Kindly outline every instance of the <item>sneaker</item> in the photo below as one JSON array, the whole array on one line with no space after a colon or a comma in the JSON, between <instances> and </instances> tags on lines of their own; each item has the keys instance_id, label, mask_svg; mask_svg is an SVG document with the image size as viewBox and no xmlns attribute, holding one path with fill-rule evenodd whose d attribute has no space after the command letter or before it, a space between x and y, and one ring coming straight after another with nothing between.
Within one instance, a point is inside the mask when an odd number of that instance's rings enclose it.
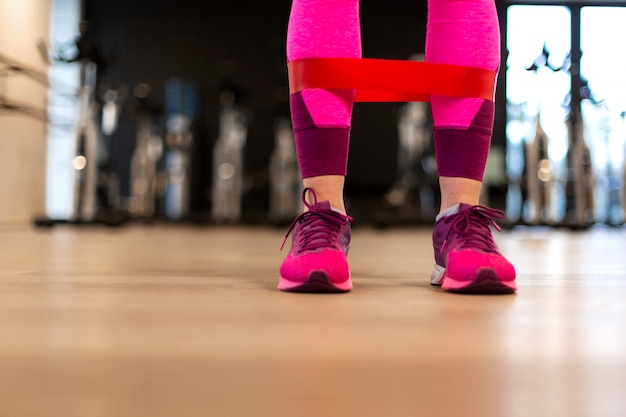
<instances>
[{"instance_id":1,"label":"sneaker","mask_svg":"<svg viewBox=\"0 0 626 417\"><path fill-rule=\"evenodd\" d=\"M349 267L347 263L347 255L351 240L350 217L333 210L328 201L318 202L314 190L306 188L303 193L302 199L308 211L296 218L288 230L280 250L284 247L289 234L293 232L291 249L280 267L280 278L278 289L283 291L323 293L348 292L352 289ZM312 196L314 203L309 205L305 197L308 191Z\"/></svg>"},{"instance_id":2,"label":"sneaker","mask_svg":"<svg viewBox=\"0 0 626 417\"><path fill-rule=\"evenodd\" d=\"M483 206L473 206L466 204L460 204L457 213L444 216L437 221L434 227L433 240L436 264L431 275L431 285L440 285L444 289L452 292L486 294L497 293L512 293L517 290L515 279L515 270L512 264L501 255L494 241L490 227L491 225L500 230L494 219L501 219L505 217L503 212Z\"/></svg>"}]
</instances>

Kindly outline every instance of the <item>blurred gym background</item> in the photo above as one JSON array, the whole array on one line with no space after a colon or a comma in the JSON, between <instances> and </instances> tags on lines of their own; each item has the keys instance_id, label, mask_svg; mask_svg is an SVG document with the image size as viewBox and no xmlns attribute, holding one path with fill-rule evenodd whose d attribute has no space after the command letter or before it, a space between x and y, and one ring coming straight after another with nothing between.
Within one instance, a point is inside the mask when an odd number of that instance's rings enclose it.
<instances>
[{"instance_id":1,"label":"blurred gym background","mask_svg":"<svg viewBox=\"0 0 626 417\"><path fill-rule=\"evenodd\" d=\"M162 0L157 2L110 0L105 2L70 0L0 1L0 223L33 223L43 227L59 223L122 225L137 222L167 221L200 224L287 224L299 211L300 186L289 123L287 78L284 47L290 0L276 0L264 7L253 1ZM622 226L625 220L626 60L620 46L626 38L626 2L498 1L504 58L498 83L496 119L482 202L505 211L507 225L539 225L585 229L595 225ZM359 104L355 107L346 195L348 208L356 223L384 226L431 223L437 211L438 195L428 105L423 103ZM364 57L422 60L425 37L426 1L361 1Z\"/></svg>"}]
</instances>

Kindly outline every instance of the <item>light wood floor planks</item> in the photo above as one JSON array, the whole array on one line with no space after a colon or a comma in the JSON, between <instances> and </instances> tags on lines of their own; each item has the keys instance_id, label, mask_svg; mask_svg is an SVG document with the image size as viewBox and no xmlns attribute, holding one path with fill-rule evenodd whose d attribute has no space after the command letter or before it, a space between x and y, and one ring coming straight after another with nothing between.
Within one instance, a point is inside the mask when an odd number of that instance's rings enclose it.
<instances>
[{"instance_id":1,"label":"light wood floor planks","mask_svg":"<svg viewBox=\"0 0 626 417\"><path fill-rule=\"evenodd\" d=\"M429 229L355 229L350 257L355 290L347 295L316 295L282 293L275 290L283 230L236 227L133 226L115 229L60 227L48 230L0 228L0 417L58 417L333 416L596 417L626 416L626 230L606 229L579 232L533 229L498 233L498 243L519 270L519 294L510 296L468 296L447 294L429 285L428 279L433 260Z\"/></svg>"}]
</instances>

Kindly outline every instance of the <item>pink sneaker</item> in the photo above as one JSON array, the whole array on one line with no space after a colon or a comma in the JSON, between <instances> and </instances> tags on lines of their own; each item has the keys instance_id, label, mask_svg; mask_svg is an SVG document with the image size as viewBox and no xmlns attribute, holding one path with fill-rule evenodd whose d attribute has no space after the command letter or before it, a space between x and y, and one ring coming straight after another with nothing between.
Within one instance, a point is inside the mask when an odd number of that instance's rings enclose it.
<instances>
[{"instance_id":1,"label":"pink sneaker","mask_svg":"<svg viewBox=\"0 0 626 417\"><path fill-rule=\"evenodd\" d=\"M282 249L289 235L293 230L292 246L287 256L280 267L280 278L278 289L283 291L325 293L346 292L352 289L349 268L347 262L347 255L351 240L350 217L332 210L329 201L317 202L317 197L312 189L306 188L303 193L303 201L308 210L296 218L290 227L283 242ZM312 205L305 200L306 192L310 192L314 200Z\"/></svg>"},{"instance_id":2,"label":"pink sneaker","mask_svg":"<svg viewBox=\"0 0 626 417\"><path fill-rule=\"evenodd\" d=\"M434 227L433 240L436 264L431 275L431 284L440 285L444 289L452 292L486 294L497 293L512 293L517 290L515 279L515 270L512 264L501 255L493 239L490 224L500 230L494 220L504 218L504 212L483 206L472 206L465 204L460 204L457 213L446 216L438 220Z\"/></svg>"}]
</instances>

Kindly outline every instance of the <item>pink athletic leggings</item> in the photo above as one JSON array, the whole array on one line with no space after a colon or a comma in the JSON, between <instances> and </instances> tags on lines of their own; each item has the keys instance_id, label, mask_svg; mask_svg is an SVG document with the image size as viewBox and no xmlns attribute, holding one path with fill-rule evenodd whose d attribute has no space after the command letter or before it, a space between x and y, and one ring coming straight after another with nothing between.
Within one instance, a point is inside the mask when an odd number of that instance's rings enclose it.
<instances>
[{"instance_id":1,"label":"pink athletic leggings","mask_svg":"<svg viewBox=\"0 0 626 417\"><path fill-rule=\"evenodd\" d=\"M290 96L290 104L298 157L303 178L324 175L346 175L354 91L341 90L308 89ZM494 0L428 0L426 62L463 65L497 70L500 62L500 44L498 20ZM489 100L432 96L431 101L434 124L435 146L439 176L459 177L482 180L491 139L494 115L494 102ZM359 0L293 0L287 36L287 57L289 61L313 57L361 57L361 45L359 11Z\"/></svg>"}]
</instances>

